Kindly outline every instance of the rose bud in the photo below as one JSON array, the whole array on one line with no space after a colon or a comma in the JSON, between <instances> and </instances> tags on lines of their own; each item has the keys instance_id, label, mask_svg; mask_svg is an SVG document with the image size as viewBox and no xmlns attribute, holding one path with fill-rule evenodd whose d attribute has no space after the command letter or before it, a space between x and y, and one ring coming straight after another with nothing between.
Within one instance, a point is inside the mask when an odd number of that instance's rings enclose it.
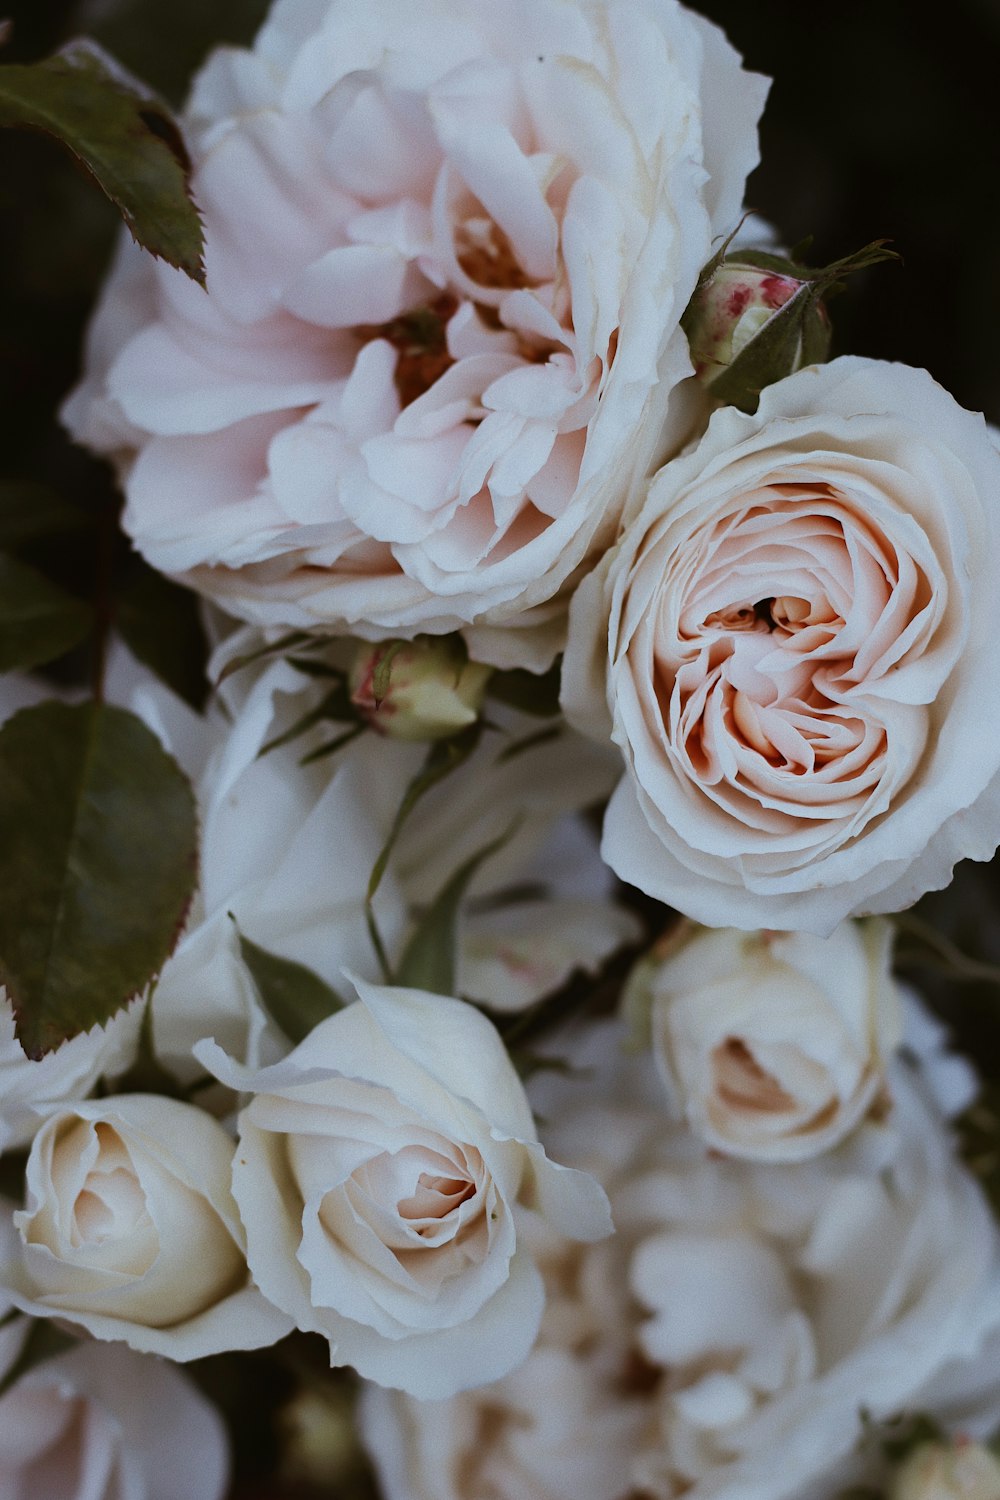
<instances>
[{"instance_id":1,"label":"rose bud","mask_svg":"<svg viewBox=\"0 0 1000 1500\"><path fill-rule=\"evenodd\" d=\"M1000 1495L1000 1462L990 1450L980 1444L960 1438L952 1444L932 1442L922 1444L911 1453L896 1472L889 1492L890 1500L997 1500Z\"/></svg>"},{"instance_id":2,"label":"rose bud","mask_svg":"<svg viewBox=\"0 0 1000 1500\"><path fill-rule=\"evenodd\" d=\"M245 1235L230 1188L234 1144L223 1126L199 1108L161 1096L138 1093L67 1105L49 1118L36 1135L26 1167L27 1206L0 1221L0 1279L15 1306L36 1317L55 1317L104 1340L121 1340L137 1350L184 1361L232 1349L251 1349L273 1344L288 1331L288 1323L250 1283L244 1253Z\"/></svg>"},{"instance_id":3,"label":"rose bud","mask_svg":"<svg viewBox=\"0 0 1000 1500\"><path fill-rule=\"evenodd\" d=\"M696 293L692 303L688 332L692 358L698 376L708 385L731 365L747 346L794 296L809 284L804 281L737 260L723 263ZM827 339L828 317L821 302L812 299L802 321L810 324L810 332L819 342ZM789 364L784 373L791 373L803 363L803 347L810 342L803 327L798 327L789 356Z\"/></svg>"},{"instance_id":4,"label":"rose bud","mask_svg":"<svg viewBox=\"0 0 1000 1500\"><path fill-rule=\"evenodd\" d=\"M719 254L705 269L682 321L696 375L716 400L753 412L762 389L808 365L824 362L828 356L831 329L825 301L842 289L845 276L895 256L879 240L859 251L820 269L769 252L750 249Z\"/></svg>"},{"instance_id":5,"label":"rose bud","mask_svg":"<svg viewBox=\"0 0 1000 1500\"><path fill-rule=\"evenodd\" d=\"M350 676L351 700L373 729L390 738L407 741L431 741L448 737L476 721L492 669L468 660L463 644L456 637L418 637L413 641L374 646L365 644L359 651Z\"/></svg>"},{"instance_id":6,"label":"rose bud","mask_svg":"<svg viewBox=\"0 0 1000 1500\"><path fill-rule=\"evenodd\" d=\"M902 1034L901 996L891 974L891 927L884 919L843 923L828 940L806 934L691 928L663 955L653 955L634 971L625 1002L633 1008L648 1004L651 1041L657 1067L671 1101L696 1135L724 1154L755 1161L800 1161L832 1148L858 1124L882 1090L885 1067Z\"/></svg>"}]
</instances>

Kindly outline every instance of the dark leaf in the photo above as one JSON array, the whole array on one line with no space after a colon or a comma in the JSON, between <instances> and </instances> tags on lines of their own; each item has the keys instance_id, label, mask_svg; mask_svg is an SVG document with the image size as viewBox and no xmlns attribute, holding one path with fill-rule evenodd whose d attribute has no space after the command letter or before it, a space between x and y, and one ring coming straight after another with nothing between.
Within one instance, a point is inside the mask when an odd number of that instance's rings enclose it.
<instances>
[{"instance_id":1,"label":"dark leaf","mask_svg":"<svg viewBox=\"0 0 1000 1500\"><path fill-rule=\"evenodd\" d=\"M116 205L137 242L204 285L203 234L200 218L189 193L189 164L180 132L165 106L122 71L112 59L92 43L79 40L40 64L0 66L0 126L28 128L49 134L69 149Z\"/></svg>"},{"instance_id":2,"label":"dark leaf","mask_svg":"<svg viewBox=\"0 0 1000 1500\"><path fill-rule=\"evenodd\" d=\"M165 578L134 556L116 598L116 621L119 632L135 656L152 670L166 685L199 712L204 706L210 687L206 673L209 645L201 620L197 595Z\"/></svg>"},{"instance_id":3,"label":"dark leaf","mask_svg":"<svg viewBox=\"0 0 1000 1500\"><path fill-rule=\"evenodd\" d=\"M15 551L22 546L57 536L73 535L92 528L92 519L83 511L43 485L18 481L0 481L0 549Z\"/></svg>"},{"instance_id":4,"label":"dark leaf","mask_svg":"<svg viewBox=\"0 0 1000 1500\"><path fill-rule=\"evenodd\" d=\"M106 1022L156 976L175 945L197 882L197 819L194 797L186 778L149 729L125 710L96 703L69 705L51 702L16 713L0 731L0 978L13 1005L18 1037L29 1056L40 1057L74 1034Z\"/></svg>"},{"instance_id":5,"label":"dark leaf","mask_svg":"<svg viewBox=\"0 0 1000 1500\"><path fill-rule=\"evenodd\" d=\"M239 938L241 954L255 984L262 1004L290 1041L296 1044L302 1040L322 1021L344 1007L344 1000L319 976L306 966L272 953L252 942L241 933Z\"/></svg>"},{"instance_id":6,"label":"dark leaf","mask_svg":"<svg viewBox=\"0 0 1000 1500\"><path fill-rule=\"evenodd\" d=\"M396 984L444 995L455 995L458 915L462 900L471 881L483 863L501 848L511 837L513 830L509 830L499 838L465 862L445 884L421 920L410 938L394 979Z\"/></svg>"},{"instance_id":7,"label":"dark leaf","mask_svg":"<svg viewBox=\"0 0 1000 1500\"><path fill-rule=\"evenodd\" d=\"M58 658L85 639L92 625L93 615L88 606L49 581L35 569L0 552L0 672L35 667Z\"/></svg>"}]
</instances>

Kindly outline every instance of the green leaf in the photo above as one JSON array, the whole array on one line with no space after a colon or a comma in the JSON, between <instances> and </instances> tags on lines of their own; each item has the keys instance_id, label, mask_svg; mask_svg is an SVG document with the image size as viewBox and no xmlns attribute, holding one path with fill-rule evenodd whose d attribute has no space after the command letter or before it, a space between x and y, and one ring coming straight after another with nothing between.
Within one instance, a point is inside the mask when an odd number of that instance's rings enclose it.
<instances>
[{"instance_id":1,"label":"green leaf","mask_svg":"<svg viewBox=\"0 0 1000 1500\"><path fill-rule=\"evenodd\" d=\"M271 953L239 933L241 956L252 977L262 1004L290 1041L298 1044L321 1022L344 1007L345 1002L320 976L306 966Z\"/></svg>"},{"instance_id":2,"label":"green leaf","mask_svg":"<svg viewBox=\"0 0 1000 1500\"><path fill-rule=\"evenodd\" d=\"M61 656L85 639L91 629L93 614L89 607L48 580L34 568L0 552L0 671L35 667Z\"/></svg>"},{"instance_id":3,"label":"green leaf","mask_svg":"<svg viewBox=\"0 0 1000 1500\"><path fill-rule=\"evenodd\" d=\"M552 717L560 713L561 656L544 674L535 674L522 669L496 672L490 680L487 691L488 696L526 713L538 717Z\"/></svg>"},{"instance_id":4,"label":"green leaf","mask_svg":"<svg viewBox=\"0 0 1000 1500\"><path fill-rule=\"evenodd\" d=\"M189 590L165 578L135 556L130 560L128 572L116 598L116 624L121 635L135 656L147 666L173 691L199 712L204 707L210 688L206 672L209 647L199 610L198 597Z\"/></svg>"},{"instance_id":5,"label":"green leaf","mask_svg":"<svg viewBox=\"0 0 1000 1500\"><path fill-rule=\"evenodd\" d=\"M188 191L190 166L181 135L166 107L127 74L94 44L79 40L40 64L0 66L0 126L26 128L47 133L69 149L117 207L136 240L149 251L204 285L203 234L200 218Z\"/></svg>"},{"instance_id":6,"label":"green leaf","mask_svg":"<svg viewBox=\"0 0 1000 1500\"><path fill-rule=\"evenodd\" d=\"M72 535L92 528L93 522L88 514L43 485L18 481L1 481L0 486L0 548L11 552L22 546L55 536Z\"/></svg>"},{"instance_id":7,"label":"green leaf","mask_svg":"<svg viewBox=\"0 0 1000 1500\"><path fill-rule=\"evenodd\" d=\"M410 937L394 979L395 984L445 995L455 995L458 916L462 900L471 881L483 863L499 850L515 832L512 828L465 862L446 883Z\"/></svg>"},{"instance_id":8,"label":"green leaf","mask_svg":"<svg viewBox=\"0 0 1000 1500\"><path fill-rule=\"evenodd\" d=\"M37 1058L79 1032L107 1022L157 975L176 943L197 882L197 815L189 781L150 730L129 712L97 703L72 705L50 702L18 712L0 730L0 979L13 1006L18 1037L29 1056Z\"/></svg>"}]
</instances>

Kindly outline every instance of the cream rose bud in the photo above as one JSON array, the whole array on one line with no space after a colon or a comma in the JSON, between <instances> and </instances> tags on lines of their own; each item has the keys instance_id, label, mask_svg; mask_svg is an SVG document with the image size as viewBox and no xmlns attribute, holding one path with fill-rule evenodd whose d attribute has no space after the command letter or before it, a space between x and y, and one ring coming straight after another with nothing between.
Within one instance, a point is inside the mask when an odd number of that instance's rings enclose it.
<instances>
[{"instance_id":1,"label":"cream rose bud","mask_svg":"<svg viewBox=\"0 0 1000 1500\"><path fill-rule=\"evenodd\" d=\"M523 1361L536 1335L544 1301L542 1280L519 1231L519 1205L534 1209L568 1239L595 1240L611 1232L606 1196L591 1177L550 1163L539 1144L525 1094L496 1031L481 1013L460 1001L413 990L358 983L359 1000L319 1025L283 1062L255 1073L231 1062L214 1043L200 1043L196 1053L225 1083L254 1095L241 1115L232 1187L247 1229L248 1263L260 1288L302 1328L329 1339L332 1365L350 1364L368 1379L426 1398L442 1398L498 1378Z\"/></svg>"},{"instance_id":2,"label":"cream rose bud","mask_svg":"<svg viewBox=\"0 0 1000 1500\"><path fill-rule=\"evenodd\" d=\"M373 640L474 627L495 665L542 665L561 646L566 588L611 540L629 491L659 459L670 394L691 369L680 319L716 238L733 228L757 153L757 125L766 92L714 27L670 0L509 0L470 5L464 0L281 0L250 49L218 49L196 81L184 122L206 234L207 292L125 246L90 336L87 379L65 411L74 434L119 462L127 494L124 525L153 566L187 579L237 615L264 625L334 628Z\"/></svg>"},{"instance_id":3,"label":"cream rose bud","mask_svg":"<svg viewBox=\"0 0 1000 1500\"><path fill-rule=\"evenodd\" d=\"M0 1397L0 1492L6 1500L191 1500L221 1500L227 1489L229 1465L226 1436L221 1418L195 1385L167 1362L110 1345L86 1343L34 1367Z\"/></svg>"},{"instance_id":4,"label":"cream rose bud","mask_svg":"<svg viewBox=\"0 0 1000 1500\"><path fill-rule=\"evenodd\" d=\"M27 1202L4 1227L0 1280L18 1307L38 1317L56 1317L107 1340L122 1340L137 1350L164 1354L183 1361L226 1350L270 1345L288 1331L289 1324L248 1281L242 1226L229 1189L234 1143L219 1123L195 1107L160 1096L133 1094L68 1106L48 1120L35 1138L26 1168Z\"/></svg>"},{"instance_id":5,"label":"cream rose bud","mask_svg":"<svg viewBox=\"0 0 1000 1500\"><path fill-rule=\"evenodd\" d=\"M453 637L419 637L412 642L395 642L386 647L360 646L350 674L351 700L374 730L390 738L408 741L431 741L453 735L477 720L492 669L469 660L463 643ZM380 685L378 675L380 668L387 674L384 686Z\"/></svg>"},{"instance_id":6,"label":"cream rose bud","mask_svg":"<svg viewBox=\"0 0 1000 1500\"><path fill-rule=\"evenodd\" d=\"M890 968L892 933L888 921L846 922L825 940L807 934L745 933L732 929L690 931L658 961L655 954L638 966L630 982L630 1000L648 1002L652 1046L657 1065L669 1093L693 1130L712 1146L727 1154L759 1161L799 1161L833 1147L860 1121L883 1085L885 1064L902 1036L902 999Z\"/></svg>"},{"instance_id":7,"label":"cream rose bud","mask_svg":"<svg viewBox=\"0 0 1000 1500\"><path fill-rule=\"evenodd\" d=\"M606 814L603 853L618 875L706 925L800 929L828 934L844 916L901 909L947 881L958 858L990 858L1000 840L1000 687L991 607L1000 566L1000 457L982 418L965 411L924 371L857 358L806 369L765 389L754 416L727 407L714 413L701 443L660 470L616 548L578 591L572 606L563 698L573 721L620 745L627 769Z\"/></svg>"},{"instance_id":8,"label":"cream rose bud","mask_svg":"<svg viewBox=\"0 0 1000 1500\"><path fill-rule=\"evenodd\" d=\"M895 1473L889 1489L889 1500L1000 1500L1000 1462L989 1449L978 1443L958 1439L950 1444L930 1442L922 1445L912 1452Z\"/></svg>"}]
</instances>

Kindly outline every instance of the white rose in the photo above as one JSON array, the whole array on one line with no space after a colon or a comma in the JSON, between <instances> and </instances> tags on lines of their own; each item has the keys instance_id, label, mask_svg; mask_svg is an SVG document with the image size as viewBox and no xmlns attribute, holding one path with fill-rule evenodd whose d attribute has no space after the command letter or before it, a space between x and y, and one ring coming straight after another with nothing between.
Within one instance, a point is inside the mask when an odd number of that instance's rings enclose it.
<instances>
[{"instance_id":1,"label":"white rose","mask_svg":"<svg viewBox=\"0 0 1000 1500\"><path fill-rule=\"evenodd\" d=\"M202 721L132 662L119 657L110 676L113 694L142 717L184 766L197 790L202 832L201 879L180 944L164 967L152 998L152 1031L157 1054L180 1079L197 1076L191 1048L210 1035L232 1055L255 1067L283 1056L289 1044L265 1013L240 953L240 933L267 950L312 968L336 991L350 990L344 972L380 977L364 909L369 877L411 780L421 768L427 747L394 743L369 733L334 756L303 766L300 759L337 734L338 726L325 725L262 755L262 749L314 709L328 688L279 660L225 682L226 712L214 705ZM611 903L611 877L577 811L608 796L617 772L615 756L563 727L555 737L508 754L515 745L538 736L538 720L490 707L491 724L471 759L420 802L405 825L373 906L390 959L402 956L413 915L423 912L460 866L493 843L507 839L475 875L459 928L459 974L463 993L501 1009L529 1003L561 984L574 967L594 968L612 949L636 935L633 920ZM514 888L522 892L515 907L508 896Z\"/></svg>"},{"instance_id":2,"label":"white rose","mask_svg":"<svg viewBox=\"0 0 1000 1500\"><path fill-rule=\"evenodd\" d=\"M351 1364L370 1379L432 1399L497 1378L524 1359L537 1332L544 1299L542 1280L518 1231L518 1204L534 1207L566 1237L588 1240L610 1233L605 1195L589 1177L554 1165L540 1148L523 1090L496 1031L479 1012L455 999L357 983L360 999L316 1028L284 1062L255 1074L229 1062L219 1048L203 1042L197 1053L225 1083L255 1095L241 1115L232 1187L247 1230L247 1256L253 1275L267 1296L302 1328L329 1339L332 1364Z\"/></svg>"},{"instance_id":3,"label":"white rose","mask_svg":"<svg viewBox=\"0 0 1000 1500\"><path fill-rule=\"evenodd\" d=\"M289 1324L248 1281L242 1226L229 1188L234 1144L222 1126L196 1107L156 1095L132 1094L68 1106L45 1123L34 1140L26 1171L27 1202L4 1226L0 1280L17 1307L36 1316L58 1317L105 1340L122 1340L135 1349L186 1361L224 1350L268 1346L288 1331Z\"/></svg>"},{"instance_id":4,"label":"white rose","mask_svg":"<svg viewBox=\"0 0 1000 1500\"><path fill-rule=\"evenodd\" d=\"M231 612L264 624L350 628L371 639L482 624L480 661L539 663L558 648L557 594L609 540L629 491L655 458L670 391L692 368L679 321L715 239L738 219L745 178L757 161L756 128L767 84L745 71L719 31L670 0L502 0L494 6L388 0L282 0L250 50L219 50L197 80L187 116L196 197L207 227L207 291L125 249L92 332L89 378L67 407L66 420L79 438L121 458L127 493L126 527L150 562L213 595ZM542 642L510 639L510 626L552 625Z\"/></svg>"},{"instance_id":5,"label":"white rose","mask_svg":"<svg viewBox=\"0 0 1000 1500\"><path fill-rule=\"evenodd\" d=\"M753 1160L793 1161L816 1155L836 1144L857 1125L882 1088L886 1063L902 1036L902 995L891 974L892 931L888 921L873 919L865 923L844 923L826 940L806 934L743 933L733 929L693 930L659 962L655 955L641 965L630 982L634 998L649 1003L653 1054L669 1093L693 1130L713 1147L728 1154Z\"/></svg>"},{"instance_id":6,"label":"white rose","mask_svg":"<svg viewBox=\"0 0 1000 1500\"><path fill-rule=\"evenodd\" d=\"M959 1441L953 1444L929 1443L919 1446L902 1464L894 1477L890 1490L890 1500L1000 1500L1000 1460L981 1444Z\"/></svg>"},{"instance_id":7,"label":"white rose","mask_svg":"<svg viewBox=\"0 0 1000 1500\"><path fill-rule=\"evenodd\" d=\"M1000 1324L1000 1236L979 1187L955 1159L948 1133L911 1069L898 1060L888 1070L891 1111L882 1122L864 1124L836 1150L800 1164L754 1164L721 1159L685 1130L665 1122L648 1056L622 1060L614 1028L592 1027L570 1060L591 1071L578 1082L549 1077L538 1101L550 1150L604 1182L618 1231L613 1241L585 1248L571 1285L591 1310L592 1343L620 1351L607 1376L607 1391L629 1390L645 1404L642 1431L620 1491L671 1500L797 1500L852 1456L867 1432L860 1411L877 1423L905 1410L959 1417L979 1400L997 1410L995 1379ZM465 1426L462 1442L488 1444L486 1438Z\"/></svg>"},{"instance_id":8,"label":"white rose","mask_svg":"<svg viewBox=\"0 0 1000 1500\"><path fill-rule=\"evenodd\" d=\"M562 1348L537 1347L510 1376L483 1389L466 1391L447 1401L424 1401L369 1385L363 1390L359 1414L361 1435L374 1462L386 1500L525 1500L624 1500L628 1485L629 1462L641 1432L642 1408L622 1395L583 1358Z\"/></svg>"},{"instance_id":9,"label":"white rose","mask_svg":"<svg viewBox=\"0 0 1000 1500\"><path fill-rule=\"evenodd\" d=\"M693 451L662 468L616 550L574 598L566 682L570 716L604 734L593 712L603 690L627 771L607 815L603 852L617 874L707 925L804 929L827 934L845 915L899 909L946 883L958 858L990 858L1000 839L1000 693L990 608L1000 567L1000 460L982 418L964 411L923 371L850 357L807 369L764 390L756 416L723 408Z\"/></svg>"},{"instance_id":10,"label":"white rose","mask_svg":"<svg viewBox=\"0 0 1000 1500\"><path fill-rule=\"evenodd\" d=\"M0 1493L12 1500L176 1500L221 1500L227 1490L229 1465L225 1430L217 1413L190 1381L168 1363L109 1345L86 1343L33 1368L0 1397Z\"/></svg>"}]
</instances>

